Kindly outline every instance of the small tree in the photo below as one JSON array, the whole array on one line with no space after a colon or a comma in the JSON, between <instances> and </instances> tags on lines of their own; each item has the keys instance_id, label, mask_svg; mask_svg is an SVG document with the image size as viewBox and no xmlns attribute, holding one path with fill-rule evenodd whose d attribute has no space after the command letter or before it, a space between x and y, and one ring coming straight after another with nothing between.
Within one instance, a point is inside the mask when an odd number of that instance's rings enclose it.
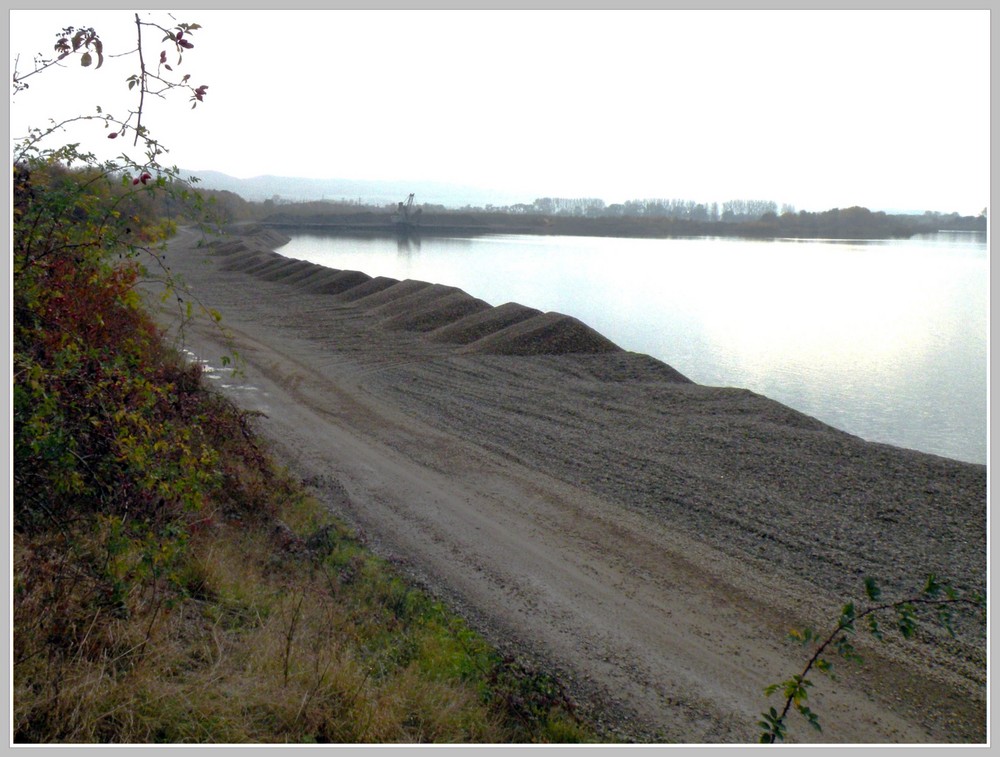
<instances>
[{"instance_id":1,"label":"small tree","mask_svg":"<svg viewBox=\"0 0 1000 757\"><path fill-rule=\"evenodd\" d=\"M882 623L891 623L903 639L912 639L916 633L919 616L929 614L954 637L953 619L955 610L979 609L985 617L986 597L977 593L961 594L948 583L930 575L921 591L909 597L891 602L881 601L881 591L874 579L866 577L864 585L868 606L860 607L853 601L843 605L837 624L826 634L820 634L811 629L793 630L790 634L791 639L813 650L802 671L781 682L770 685L764 690L767 697L779 692L785 697L781 710L771 706L758 723L761 730L760 743L773 743L784 740L787 730L787 716L793 708L817 731L822 731L818 716L808 705L808 689L814 685L809 676L814 669L832 677L832 664L829 657L830 652L852 662L862 661L851 639L859 627L879 641L886 641L886 628Z\"/></svg>"},{"instance_id":2,"label":"small tree","mask_svg":"<svg viewBox=\"0 0 1000 757\"><path fill-rule=\"evenodd\" d=\"M199 223L204 231L213 221L214 200L207 202L192 186L198 178L181 179L178 167L163 165L162 158L167 151L144 122L149 99L184 94L193 109L206 100L208 85L193 85L191 75L178 73L201 25L194 23L165 24L134 14L135 47L117 56L135 61L135 70L123 81L133 101L122 118L97 104L93 113L75 115L42 127L34 126L14 144L15 189L21 189L13 214L15 247L14 280L27 275L31 266L46 265L67 253L78 257L84 252L113 252L135 264L138 272L145 276L152 270L163 285L163 299L175 298L182 322L200 312L219 322L219 314L178 293L180 282L169 272L162 255L166 239L175 232L177 218ZM36 55L31 71L21 72L18 58L13 65L12 88L15 97L29 90L31 78L78 60L80 66L97 72L110 54L95 28L66 26L56 33L52 56ZM130 155L126 147L116 159L102 160L78 143L59 143L57 138L69 125L89 122L102 127L103 138L113 141L129 140L139 153ZM87 217L88 225L77 223L72 232L86 235L86 244L68 239L67 215L77 221ZM68 170L75 172L80 182L58 181ZM30 212L25 201L33 197Z\"/></svg>"}]
</instances>

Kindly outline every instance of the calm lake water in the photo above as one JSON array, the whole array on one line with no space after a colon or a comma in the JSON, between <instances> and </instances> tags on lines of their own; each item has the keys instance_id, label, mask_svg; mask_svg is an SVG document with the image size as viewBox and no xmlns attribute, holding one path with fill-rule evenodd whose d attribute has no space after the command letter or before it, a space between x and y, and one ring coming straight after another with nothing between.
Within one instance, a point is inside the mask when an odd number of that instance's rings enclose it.
<instances>
[{"instance_id":1,"label":"calm lake water","mask_svg":"<svg viewBox=\"0 0 1000 757\"><path fill-rule=\"evenodd\" d=\"M665 240L515 235L409 240L296 234L280 253L334 268L456 286L495 306L509 301L575 316L626 349L651 354L700 384L748 388L863 438L978 463L987 461L988 248L984 234L941 233L902 240L871 242L797 240L755 241L715 238L669 239Z\"/></svg>"}]
</instances>

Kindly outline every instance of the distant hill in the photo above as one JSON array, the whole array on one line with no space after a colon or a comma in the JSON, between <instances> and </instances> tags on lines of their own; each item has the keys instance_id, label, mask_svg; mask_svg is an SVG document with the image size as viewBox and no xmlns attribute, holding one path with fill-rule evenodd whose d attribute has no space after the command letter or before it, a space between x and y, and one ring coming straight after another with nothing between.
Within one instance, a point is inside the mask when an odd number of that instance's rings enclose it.
<instances>
[{"instance_id":1,"label":"distant hill","mask_svg":"<svg viewBox=\"0 0 1000 757\"><path fill-rule=\"evenodd\" d=\"M529 202L533 199L480 188L436 182L412 181L380 181L345 179L316 179L265 175L244 179L234 177L216 171L186 170L180 172L185 179L193 175L200 179L199 188L230 191L249 201L261 201L278 198L282 201L295 202L324 200L337 201L359 201L363 204L378 205L394 204L407 198L413 192L417 203L439 205L450 208L500 206Z\"/></svg>"}]
</instances>

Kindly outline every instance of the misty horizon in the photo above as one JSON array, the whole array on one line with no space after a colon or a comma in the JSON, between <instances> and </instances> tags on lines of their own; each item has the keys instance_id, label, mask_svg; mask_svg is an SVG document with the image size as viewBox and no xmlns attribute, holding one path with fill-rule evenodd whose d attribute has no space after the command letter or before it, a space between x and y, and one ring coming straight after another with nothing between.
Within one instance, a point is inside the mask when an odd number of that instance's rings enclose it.
<instances>
[{"instance_id":1,"label":"misty horizon","mask_svg":"<svg viewBox=\"0 0 1000 757\"><path fill-rule=\"evenodd\" d=\"M356 204L359 200L368 205L394 205L414 192L416 205L441 205L449 209L480 208L490 205L499 208L531 204L543 199L570 201L594 200L602 202L608 207L634 202L690 202L707 206L743 201L773 203L780 214L787 210L817 212L858 207L891 215L918 215L928 213L946 216L979 217L988 205L976 212L963 212L954 208L874 207L856 203L828 207L806 206L781 198L757 196L702 198L682 196L646 196L637 194L625 197L584 194L575 195L525 191L519 192L482 185L418 179L372 179L337 176L326 178L266 173L243 177L212 169L181 169L182 176L199 178L199 188L232 191L249 201L258 202L278 197L281 202L322 202Z\"/></svg>"}]
</instances>

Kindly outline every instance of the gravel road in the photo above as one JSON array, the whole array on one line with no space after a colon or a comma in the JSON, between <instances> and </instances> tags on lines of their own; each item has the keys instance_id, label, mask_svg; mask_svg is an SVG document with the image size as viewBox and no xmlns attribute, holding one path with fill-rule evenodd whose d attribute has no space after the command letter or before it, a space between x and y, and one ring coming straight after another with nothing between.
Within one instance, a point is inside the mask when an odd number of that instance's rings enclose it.
<instances>
[{"instance_id":1,"label":"gravel road","mask_svg":"<svg viewBox=\"0 0 1000 757\"><path fill-rule=\"evenodd\" d=\"M510 302L496 308L442 283L397 281L290 260L270 251L282 241L271 232L247 228L241 236L207 241L184 229L170 245L165 260L186 283L182 296L219 310L231 343L204 317L182 328L164 305L164 320L189 351L216 367L217 384L244 406L264 412L260 427L279 457L332 508L417 582L444 598L503 650L555 672L610 738L653 742L720 743L755 741L759 714L778 700L763 696L763 688L800 670L808 655L785 638L792 626L830 627L845 599L861 597L863 576L878 576L888 599L919 587L928 572L952 578L960 588L984 590L986 583L986 468L861 440L745 389L700 386L648 356L625 352L575 319ZM816 733L801 719L791 719L789 740L826 743L984 742L986 738L986 643L979 621L962 624L955 640L927 630L915 642L857 640L866 664L837 663L837 681L819 676L809 698L824 728ZM221 369L220 357L234 346L245 365L238 378Z\"/></svg>"}]
</instances>

